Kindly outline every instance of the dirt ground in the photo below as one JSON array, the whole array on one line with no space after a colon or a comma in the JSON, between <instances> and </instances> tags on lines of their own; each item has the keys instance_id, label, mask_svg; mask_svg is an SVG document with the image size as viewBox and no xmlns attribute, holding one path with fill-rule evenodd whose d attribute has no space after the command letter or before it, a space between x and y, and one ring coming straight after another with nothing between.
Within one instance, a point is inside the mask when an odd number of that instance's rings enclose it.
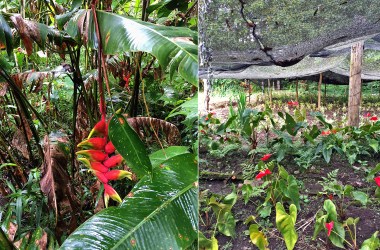
<instances>
[{"instance_id":1,"label":"dirt ground","mask_svg":"<svg viewBox=\"0 0 380 250\"><path fill-rule=\"evenodd\" d=\"M309 201L305 202L301 199L301 209L298 215L296 227L299 237L295 249L309 249L313 250L334 249L338 249L327 243L327 237L321 232L316 240L312 240L316 213L323 207L323 203L328 197L319 193L323 188L318 182L330 172L336 169L339 169L337 180L344 185L348 184L353 186L357 190L362 191L373 197L373 189L368 188L370 184L365 179L366 172L361 169L359 165L351 167L348 163L338 158L333 158L328 165L323 161L318 162L304 171L300 171L299 167L290 159L286 159L282 164L290 174L294 175L297 179L302 181L304 186L300 191L300 195L306 195ZM209 154L205 145L200 145L200 192L206 190L210 193L224 195L229 194L232 190L232 185L238 186L244 181L241 177L243 165L247 163L252 163L248 154L249 149L249 145L243 145L240 149L229 152L225 158L220 159ZM239 197L237 202L231 211L237 221L236 228L236 237L232 238L219 234L216 237L219 244L219 249L235 249L239 250L258 249L251 242L247 234L248 226L242 224L248 216L255 215L256 205L255 201L250 201L245 205L242 197ZM371 236L375 231L380 230L380 204L369 204L365 207L351 200L347 199L345 203L347 206L345 214L345 218L351 217L355 218L360 216L360 220L357 226L357 243L359 247L363 241ZM223 120L228 116L228 98L211 98L210 110L216 113L215 116ZM278 231L275 229L267 234L269 242L269 248L275 250L286 249L285 245ZM200 230L209 238L212 233L212 225L216 223L214 218L206 223L200 223ZM203 175L204 171L208 171L226 174L231 173L231 176L238 176L234 180L228 177L222 178L217 177L213 178L207 175ZM375 159L367 159L368 168L372 167L380 162L380 158ZM199 212L203 222L207 221L205 212ZM275 225L274 216L271 216L273 225ZM203 98L200 94L199 100L202 102ZM204 106L200 103L200 111Z\"/></svg>"}]
</instances>

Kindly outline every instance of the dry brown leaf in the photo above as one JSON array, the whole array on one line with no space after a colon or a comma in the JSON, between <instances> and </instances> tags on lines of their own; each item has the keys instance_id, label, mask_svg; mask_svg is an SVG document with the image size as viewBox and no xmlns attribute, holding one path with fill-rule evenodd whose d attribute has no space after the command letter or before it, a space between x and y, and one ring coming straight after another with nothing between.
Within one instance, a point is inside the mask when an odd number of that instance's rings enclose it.
<instances>
[{"instance_id":1,"label":"dry brown leaf","mask_svg":"<svg viewBox=\"0 0 380 250\"><path fill-rule=\"evenodd\" d=\"M19 129L17 129L13 136L12 142L11 142L13 147L17 149L26 159L29 159L29 153L26 140L25 139L24 133Z\"/></svg>"},{"instance_id":2,"label":"dry brown leaf","mask_svg":"<svg viewBox=\"0 0 380 250\"><path fill-rule=\"evenodd\" d=\"M7 94L8 84L5 82L1 82L0 85L0 96L5 96L6 92Z\"/></svg>"},{"instance_id":3,"label":"dry brown leaf","mask_svg":"<svg viewBox=\"0 0 380 250\"><path fill-rule=\"evenodd\" d=\"M79 203L73 193L73 186L69 177L66 171L68 159L58 143L52 143L47 135L44 137L44 153L43 176L40 182L41 190L48 198L48 203L49 207L53 208L56 216L56 235L58 239L64 231L65 233L69 227L70 229L72 224L76 224L77 219L75 215L76 211L80 208ZM63 218L69 214L72 216L68 226ZM68 138L55 138L55 141L68 141Z\"/></svg>"},{"instance_id":4,"label":"dry brown leaf","mask_svg":"<svg viewBox=\"0 0 380 250\"><path fill-rule=\"evenodd\" d=\"M175 125L164 120L159 119L150 117L137 117L129 118L125 115L129 124L136 132L139 135L140 139L145 141L149 143L151 140L156 141L161 137L165 138L168 145L179 145L181 141L180 133L178 129ZM158 134L159 138L155 138Z\"/></svg>"}]
</instances>

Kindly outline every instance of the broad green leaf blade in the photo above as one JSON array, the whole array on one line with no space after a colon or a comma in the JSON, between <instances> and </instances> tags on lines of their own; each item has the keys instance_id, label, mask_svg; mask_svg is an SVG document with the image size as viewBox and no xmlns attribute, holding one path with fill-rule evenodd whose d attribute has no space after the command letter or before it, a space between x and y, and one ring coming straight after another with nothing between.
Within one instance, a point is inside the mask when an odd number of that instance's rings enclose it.
<instances>
[{"instance_id":1,"label":"broad green leaf blade","mask_svg":"<svg viewBox=\"0 0 380 250\"><path fill-rule=\"evenodd\" d=\"M371 238L365 240L362 245L360 249L361 250L369 250L376 249L380 248L380 241L378 237L378 232L380 231L376 231L371 237Z\"/></svg>"},{"instance_id":2,"label":"broad green leaf blade","mask_svg":"<svg viewBox=\"0 0 380 250\"><path fill-rule=\"evenodd\" d=\"M109 125L109 137L113 144L117 150L123 157L133 172L140 178L152 172L152 166L150 161L145 147L136 133L130 126L122 114L115 114L111 119Z\"/></svg>"},{"instance_id":3,"label":"broad green leaf blade","mask_svg":"<svg viewBox=\"0 0 380 250\"><path fill-rule=\"evenodd\" d=\"M276 225L278 229L284 238L286 245L288 250L292 250L294 247L298 239L298 235L295 229L295 225L297 216L297 209L295 205L291 204L289 208L289 214L287 214L283 206L279 201L276 205Z\"/></svg>"},{"instance_id":4,"label":"broad green leaf blade","mask_svg":"<svg viewBox=\"0 0 380 250\"><path fill-rule=\"evenodd\" d=\"M183 78L195 85L199 84L197 75L198 71L198 50L197 46L193 41L196 37L196 33L188 28L157 25L135 19L130 17L126 17L109 12L97 11L97 15L104 53L107 54L116 54L131 51L133 52L140 51L149 53L156 57L160 64L164 68L169 70L170 76L173 76L173 70L178 71ZM67 32L72 36L78 39L78 25L81 25L82 16L87 14L85 10L79 10L68 23ZM97 48L97 43L92 13L89 13L89 21L88 34L81 34L88 37L88 45L93 48Z\"/></svg>"},{"instance_id":5,"label":"broad green leaf blade","mask_svg":"<svg viewBox=\"0 0 380 250\"><path fill-rule=\"evenodd\" d=\"M179 155L189 153L189 148L185 146L172 146L165 149L161 149L149 155L150 160L152 164L153 168L160 166L160 164L167 160L168 159L177 155Z\"/></svg>"},{"instance_id":6,"label":"broad green leaf blade","mask_svg":"<svg viewBox=\"0 0 380 250\"><path fill-rule=\"evenodd\" d=\"M345 248L343 244L345 240L345 232L344 228L341 223L335 221L333 229L329 237L329 238L334 245L336 246L344 249Z\"/></svg>"},{"instance_id":7,"label":"broad green leaf blade","mask_svg":"<svg viewBox=\"0 0 380 250\"><path fill-rule=\"evenodd\" d=\"M249 228L249 232L250 238L253 244L257 246L260 250L266 250L269 244L267 238L263 232L259 230L259 226L256 224L251 224Z\"/></svg>"},{"instance_id":8,"label":"broad green leaf blade","mask_svg":"<svg viewBox=\"0 0 380 250\"><path fill-rule=\"evenodd\" d=\"M129 196L125 198L120 207L112 207L105 209L92 217L71 234L63 244L60 249L165 249L184 249L192 244L197 237L198 217L197 197L198 198L196 183L197 179L197 163L193 154L183 154L169 159L163 163L163 168L157 168L152 181L147 175L141 179L132 190Z\"/></svg>"}]
</instances>

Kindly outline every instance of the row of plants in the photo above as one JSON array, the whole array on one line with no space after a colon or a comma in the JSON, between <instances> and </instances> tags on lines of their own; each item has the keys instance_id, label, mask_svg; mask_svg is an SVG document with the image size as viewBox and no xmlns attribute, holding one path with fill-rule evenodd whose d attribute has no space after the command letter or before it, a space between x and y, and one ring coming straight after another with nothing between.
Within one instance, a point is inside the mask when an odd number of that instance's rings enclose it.
<instances>
[{"instance_id":1,"label":"row of plants","mask_svg":"<svg viewBox=\"0 0 380 250\"><path fill-rule=\"evenodd\" d=\"M244 223L246 228L245 233L258 249L270 249L275 246L269 244L271 237L283 241L287 249L294 249L299 238L307 227L313 226L313 232L309 237L314 243L321 238L326 240L317 243L318 247L328 249L332 246L344 249L376 249L380 248L379 232L375 230L365 239L357 242L357 226L361 218L348 216L346 210L352 206L377 209L380 199L380 165L366 164L373 159L378 158L379 148L380 123L376 115L366 112L362 116L359 128L345 126L345 120L335 120L326 118L322 112L306 112L306 108L299 108L299 103L288 100L281 105L287 107L288 112L278 112L276 116L268 105L261 111L248 108L245 94L241 94L236 102L236 108L230 103L228 116L222 122L214 111L200 117L201 148L211 151L211 157L218 159L228 159L230 153L239 150L248 145L250 158L244 162L241 175L235 166L231 174L223 173L224 178L231 178L232 182L237 178L240 183L237 187L232 185L232 193L225 195L208 192L207 171L199 173L205 178L203 189L200 193L200 224L204 231L200 233L200 249L232 249L227 246L219 245L217 238L222 235L236 239L236 223ZM322 176L316 180L321 189L315 194L306 191L303 181L288 172L289 165L297 165L296 175L302 175L311 170L317 172ZM364 178L364 187L359 188L349 183L344 185L338 179L338 172L361 171ZM328 173L320 173L316 166L321 165L328 165L337 160L348 163L343 169L336 169ZM310 218L299 220L298 216L308 207L311 201L321 207ZM238 210L234 211L234 207L239 201L244 203L243 208L240 204ZM247 205L255 210L240 211ZM237 213L240 218L246 216L243 221L237 220Z\"/></svg>"}]
</instances>

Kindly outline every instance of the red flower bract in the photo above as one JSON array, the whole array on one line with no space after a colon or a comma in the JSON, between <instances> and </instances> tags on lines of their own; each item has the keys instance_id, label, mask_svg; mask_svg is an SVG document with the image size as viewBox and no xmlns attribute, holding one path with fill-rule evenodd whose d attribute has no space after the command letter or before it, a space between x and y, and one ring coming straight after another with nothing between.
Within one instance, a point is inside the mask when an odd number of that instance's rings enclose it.
<instances>
[{"instance_id":1,"label":"red flower bract","mask_svg":"<svg viewBox=\"0 0 380 250\"><path fill-rule=\"evenodd\" d=\"M377 121L379 119L375 116L373 116L369 119L372 121Z\"/></svg>"},{"instance_id":2,"label":"red flower bract","mask_svg":"<svg viewBox=\"0 0 380 250\"><path fill-rule=\"evenodd\" d=\"M325 226L327 230L327 234L329 237L334 226L334 221L332 221L328 223L325 223Z\"/></svg>"},{"instance_id":3,"label":"red flower bract","mask_svg":"<svg viewBox=\"0 0 380 250\"><path fill-rule=\"evenodd\" d=\"M96 135L107 136L108 128L107 124L105 120L106 119L101 119L94 127L91 131L88 137L89 139L92 135Z\"/></svg>"},{"instance_id":4,"label":"red flower bract","mask_svg":"<svg viewBox=\"0 0 380 250\"><path fill-rule=\"evenodd\" d=\"M103 149L106 144L106 138L94 137L96 138L91 138L87 140L83 141L76 146L81 147L83 147L84 146L88 148L99 150Z\"/></svg>"},{"instance_id":5,"label":"red flower bract","mask_svg":"<svg viewBox=\"0 0 380 250\"><path fill-rule=\"evenodd\" d=\"M90 149L92 150L83 150L76 152L76 154L83 155L89 158L90 161L96 161L101 162L107 159L108 155L103 152L100 150L94 150Z\"/></svg>"},{"instance_id":6,"label":"red flower bract","mask_svg":"<svg viewBox=\"0 0 380 250\"><path fill-rule=\"evenodd\" d=\"M107 154L111 154L115 152L115 148L111 141L107 143L104 149Z\"/></svg>"},{"instance_id":7,"label":"red flower bract","mask_svg":"<svg viewBox=\"0 0 380 250\"><path fill-rule=\"evenodd\" d=\"M126 177L130 179L132 178L132 174L130 172L123 170L111 170L113 171L108 171L105 175L108 180L117 180L122 179Z\"/></svg>"},{"instance_id":8,"label":"red flower bract","mask_svg":"<svg viewBox=\"0 0 380 250\"><path fill-rule=\"evenodd\" d=\"M108 204L108 201L109 197L114 200L120 203L122 202L122 201L120 197L116 191L109 185L105 183L103 183L105 191L105 203Z\"/></svg>"},{"instance_id":9,"label":"red flower bract","mask_svg":"<svg viewBox=\"0 0 380 250\"><path fill-rule=\"evenodd\" d=\"M364 114L363 117L367 118L371 117L371 114L368 112Z\"/></svg>"},{"instance_id":10,"label":"red flower bract","mask_svg":"<svg viewBox=\"0 0 380 250\"><path fill-rule=\"evenodd\" d=\"M120 165L123 160L123 158L120 154L116 154L118 155L115 155L104 161L103 164L104 166L110 168Z\"/></svg>"},{"instance_id":11,"label":"red flower bract","mask_svg":"<svg viewBox=\"0 0 380 250\"><path fill-rule=\"evenodd\" d=\"M255 177L258 181L259 180L265 176L271 174L271 171L268 169L266 169L259 172L259 174Z\"/></svg>"},{"instance_id":12,"label":"red flower bract","mask_svg":"<svg viewBox=\"0 0 380 250\"><path fill-rule=\"evenodd\" d=\"M375 176L374 180L379 188L380 186L380 176L376 177Z\"/></svg>"},{"instance_id":13,"label":"red flower bract","mask_svg":"<svg viewBox=\"0 0 380 250\"><path fill-rule=\"evenodd\" d=\"M270 158L272 154L265 154L261 159L262 161L266 161Z\"/></svg>"}]
</instances>

